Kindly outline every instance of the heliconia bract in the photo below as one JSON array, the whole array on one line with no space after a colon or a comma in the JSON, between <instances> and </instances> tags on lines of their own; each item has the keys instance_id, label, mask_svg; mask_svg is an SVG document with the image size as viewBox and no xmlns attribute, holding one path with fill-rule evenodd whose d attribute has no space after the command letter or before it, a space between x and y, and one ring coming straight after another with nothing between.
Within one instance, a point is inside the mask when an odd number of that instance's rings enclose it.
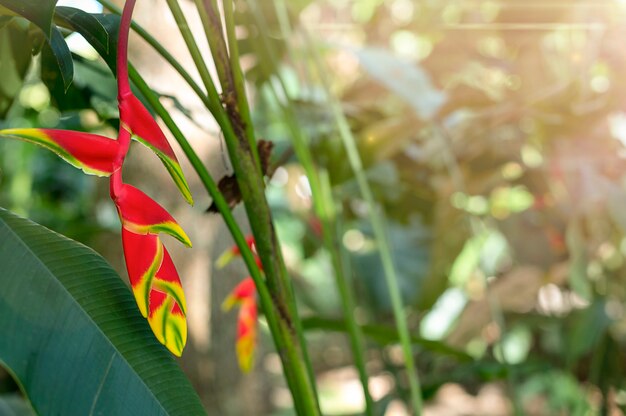
<instances>
[{"instance_id":1,"label":"heliconia bract","mask_svg":"<svg viewBox=\"0 0 626 416\"><path fill-rule=\"evenodd\" d=\"M192 197L178 161L165 136L146 108L131 92L128 77L127 49L131 18L135 0L127 0L123 10L118 39L117 61L118 101L120 112L120 127L117 140L89 133L51 129L12 129L0 130L0 136L15 138L40 145L56 153L66 161L88 173L103 176L110 176L110 194L117 207L122 226L122 237L125 259L131 285L139 310L148 322L157 339L176 355L181 356L187 338L186 313L185 299L180 279L170 255L159 238L160 232L169 234L188 246L192 246L189 238L170 214L156 202L140 190L122 182L122 168L132 136L149 147L160 157L187 201L192 204Z\"/></svg>"},{"instance_id":2,"label":"heliconia bract","mask_svg":"<svg viewBox=\"0 0 626 416\"><path fill-rule=\"evenodd\" d=\"M216 266L219 270L224 267L232 261L237 256L241 255L241 251L237 245L233 245L230 249L225 251L220 255L216 261ZM255 242L254 237L250 235L251 236L246 237L246 242L252 251L255 256L256 262L260 269L262 269L262 265L258 256L256 252L256 246Z\"/></svg>"},{"instance_id":3,"label":"heliconia bract","mask_svg":"<svg viewBox=\"0 0 626 416\"><path fill-rule=\"evenodd\" d=\"M193 201L190 190L175 154L161 129L148 111L141 102L130 92L118 97L119 101L120 120L123 128L129 131L137 141L145 145L157 154L170 174L175 183L188 203L193 204Z\"/></svg>"},{"instance_id":4,"label":"heliconia bract","mask_svg":"<svg viewBox=\"0 0 626 416\"><path fill-rule=\"evenodd\" d=\"M240 306L237 323L237 333L236 348L238 360L240 367L243 372L247 372L251 370L254 360L254 353L256 345L257 331L257 315L256 290L253 279L249 277L239 283L231 293L225 300L222 305L223 310L228 311L234 306Z\"/></svg>"},{"instance_id":5,"label":"heliconia bract","mask_svg":"<svg viewBox=\"0 0 626 416\"><path fill-rule=\"evenodd\" d=\"M71 131L50 129L22 128L0 130L0 136L4 136L34 143L54 152L66 161L76 167L81 169L86 173L101 176L110 176L116 168L116 159L120 147L118 141L100 135Z\"/></svg>"}]
</instances>

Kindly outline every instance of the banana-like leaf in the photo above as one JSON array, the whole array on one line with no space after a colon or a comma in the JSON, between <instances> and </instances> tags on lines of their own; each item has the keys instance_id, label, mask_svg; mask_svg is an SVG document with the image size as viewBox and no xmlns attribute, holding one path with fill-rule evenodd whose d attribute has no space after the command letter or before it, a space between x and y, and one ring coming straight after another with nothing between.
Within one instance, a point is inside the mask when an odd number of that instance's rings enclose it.
<instances>
[{"instance_id":1,"label":"banana-like leaf","mask_svg":"<svg viewBox=\"0 0 626 416\"><path fill-rule=\"evenodd\" d=\"M201 415L205 412L196 393L170 354L157 342L145 320L141 317L129 288L100 256L90 249L0 208L0 324L0 362L12 372L28 396L38 414L47 415L89 414L114 415Z\"/></svg>"}]
</instances>

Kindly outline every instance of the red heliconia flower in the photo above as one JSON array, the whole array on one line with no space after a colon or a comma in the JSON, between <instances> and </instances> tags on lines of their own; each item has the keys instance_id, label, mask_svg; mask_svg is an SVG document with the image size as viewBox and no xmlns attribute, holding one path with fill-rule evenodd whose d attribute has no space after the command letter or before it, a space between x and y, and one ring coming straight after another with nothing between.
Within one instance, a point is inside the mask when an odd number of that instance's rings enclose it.
<instances>
[{"instance_id":1,"label":"red heliconia flower","mask_svg":"<svg viewBox=\"0 0 626 416\"><path fill-rule=\"evenodd\" d=\"M249 277L240 282L222 304L222 308L226 311L230 310L235 305L240 306L237 324L237 337L236 346L239 365L243 372L249 372L253 366L254 360L254 355L257 339L257 319L258 313L256 299L256 290L253 279Z\"/></svg>"},{"instance_id":2,"label":"red heliconia flower","mask_svg":"<svg viewBox=\"0 0 626 416\"><path fill-rule=\"evenodd\" d=\"M157 203L138 189L123 183L120 168L112 174L110 184L110 195L116 204L122 224L122 234L124 253L131 286L141 313L148 321L157 339L176 355L180 356L185 345L187 335L185 298L180 279L169 254L157 234L163 232L168 233L186 245L191 247L191 242L182 229L169 213ZM118 101L120 113L120 129L118 139L125 157L131 136L139 137L139 141L151 148L162 160L188 202L193 202L187 185L176 157L163 133L150 114L131 91L128 76L127 50L132 11L136 0L127 0L123 10L118 41L117 60Z\"/></svg>"},{"instance_id":3,"label":"red heliconia flower","mask_svg":"<svg viewBox=\"0 0 626 416\"><path fill-rule=\"evenodd\" d=\"M227 250L220 255L216 261L216 266L219 270L224 267L228 264L236 257L241 255L241 251L237 245L233 245L229 250ZM255 256L255 259L258 267L262 270L262 265L260 259L257 254L256 250L256 246L254 236L250 235L246 238L246 242L252 251Z\"/></svg>"},{"instance_id":4,"label":"red heliconia flower","mask_svg":"<svg viewBox=\"0 0 626 416\"><path fill-rule=\"evenodd\" d=\"M238 360L240 367L243 372L247 372L251 370L254 360L254 353L256 345L257 331L257 314L256 287L252 278L248 277L239 283L231 293L224 301L222 305L222 310L227 311L237 304L240 308L238 318L236 347ZM223 267L231 261L237 256L241 255L241 251L236 244L220 256L217 261L217 268ZM258 267L262 270L262 265L256 251L255 240L253 236L247 236L246 241L253 253Z\"/></svg>"},{"instance_id":5,"label":"red heliconia flower","mask_svg":"<svg viewBox=\"0 0 626 416\"><path fill-rule=\"evenodd\" d=\"M176 355L180 356L186 341L187 331L185 318L186 312L185 297L179 277L169 254L158 236L161 232L169 234L188 246L191 246L191 242L183 230L168 212L144 193L131 185L121 184L114 197L122 224L122 239L129 279L138 305L142 315L148 319L150 325L158 340L165 345Z\"/></svg>"},{"instance_id":6,"label":"red heliconia flower","mask_svg":"<svg viewBox=\"0 0 626 416\"><path fill-rule=\"evenodd\" d=\"M127 49L131 18L135 0L126 0L119 29L117 62L118 102L120 113L120 129L116 140L93 134L53 129L14 129L0 130L0 136L15 138L35 143L55 152L69 163L90 174L110 177L110 194L117 207L122 225L122 239L127 268L132 289L140 311L147 319L157 339L176 355L180 356L185 345L187 336L185 299L180 279L170 256L159 238L160 233L168 233L189 247L191 242L183 230L168 212L148 196L133 186L124 184L122 180L122 167L132 137L151 148L162 160L187 201L192 204L191 193L175 155L165 136L145 107L131 92L128 77Z\"/></svg>"}]
</instances>

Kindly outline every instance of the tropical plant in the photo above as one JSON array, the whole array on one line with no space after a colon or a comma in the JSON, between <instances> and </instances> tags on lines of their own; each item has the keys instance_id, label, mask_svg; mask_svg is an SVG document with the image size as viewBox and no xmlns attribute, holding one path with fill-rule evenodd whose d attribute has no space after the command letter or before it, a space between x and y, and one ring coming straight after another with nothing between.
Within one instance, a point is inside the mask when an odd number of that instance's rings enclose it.
<instances>
[{"instance_id":1,"label":"tropical plant","mask_svg":"<svg viewBox=\"0 0 626 416\"><path fill-rule=\"evenodd\" d=\"M212 314L211 320L232 329L228 336L211 336L211 343L227 343L231 359L197 363L195 342L189 343L181 361L209 412L225 414L279 412L379 415L400 411L477 414L611 414L625 409L625 300L624 140L623 23L626 10L621 2L524 2L425 0L358 1L158 0L169 9L192 61L182 62L130 17L135 0L127 0L122 11L110 0L99 0L109 15L56 5L56 0L0 0L0 136L18 140L0 140L0 204L105 253L116 246L120 228L130 291L100 257L91 250L5 210L0 210L0 361L13 377L0 376L0 411L22 407L1 392L22 390L40 414L203 414L199 399L162 344L180 356L186 337L185 315L191 317L173 261L163 244L169 234L188 246L191 241L166 209L123 179L135 183L132 137L157 154L187 202L192 203L190 188L201 210L182 208L175 215L185 225L184 215L226 225L236 244L214 261L211 297L226 310L237 307L237 314ZM170 65L195 97L163 94L157 82L148 84L126 57L130 28L158 54L158 62ZM209 141L201 113L207 110L219 128L213 147L231 170L219 181L176 115L202 127L202 140ZM251 386L258 375L271 387L251 399L232 388L239 377L216 370L224 360L240 366ZM23 140L45 147L86 172L109 177L109 192L99 190L97 181L75 174L51 152L39 152ZM96 52L84 56L67 47L71 34L81 34ZM156 121L160 119L185 155L181 165ZM228 398L215 401L204 377L209 370ZM355 403L337 403L343 386ZM182 171L186 165L196 171L188 186ZM160 180L155 169L141 188ZM286 383L292 402L285 402L281 383ZM198 255L201 236L190 232ZM200 183L213 201L205 205ZM115 264L120 251L106 255ZM219 247L232 245L220 235ZM334 384L333 377L353 383Z\"/></svg>"}]
</instances>

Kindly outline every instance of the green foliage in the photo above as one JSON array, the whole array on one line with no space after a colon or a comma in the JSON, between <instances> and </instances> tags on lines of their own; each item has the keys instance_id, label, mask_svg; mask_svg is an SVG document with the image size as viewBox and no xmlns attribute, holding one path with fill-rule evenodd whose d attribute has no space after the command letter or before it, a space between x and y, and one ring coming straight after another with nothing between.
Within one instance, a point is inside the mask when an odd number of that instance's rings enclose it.
<instances>
[{"instance_id":1,"label":"green foliage","mask_svg":"<svg viewBox=\"0 0 626 416\"><path fill-rule=\"evenodd\" d=\"M500 382L518 413L539 407L542 413L584 414L613 408L624 403L623 358L626 348L624 323L626 256L624 135L625 63L615 20L625 12L619 3L598 7L558 0L549 4L511 5L505 2L410 1L314 2L308 0L289 4L285 19L273 2L234 2L240 49L256 99L253 116L256 135L276 142L273 161L283 166L282 179L271 182L267 191L301 307L309 315L302 321L306 331L350 332L333 279L333 261L320 230L319 218L307 186L315 185L294 142L294 126L306 139L314 172L327 174L338 226L332 242L346 261L344 269L358 305L358 318L366 338L369 376L392 376L396 387L377 403L382 409L398 398L408 401L403 363L395 357L399 334L393 328L382 264L376 253L380 243L373 234L357 180L337 131L323 80L338 95L373 195L388 220L387 234L402 291L425 398L434 398L446 383L457 383L473 394L489 383ZM67 89L67 76L58 71L58 59L69 55L61 48L43 47L41 74L53 105L69 123L84 109L95 109L99 123L117 124L111 70L115 67L116 15L91 15L69 8L57 8L54 23L85 36L105 62L73 56L74 83ZM39 30L27 30L24 18L4 17L0 24L0 61L10 63L0 85L0 113L42 124L34 111L19 112L16 99L32 59L45 42ZM82 184L63 182L53 173L45 180L22 174L30 169L8 159L35 157L22 149L5 152L6 177L13 183L41 182L42 187L68 188L67 194L77 195ZM606 30L601 34L585 27L578 19L589 12ZM28 207L31 193L21 190L2 200ZM316 48L332 68L320 72L307 49ZM168 115L162 116L180 141L182 135ZM57 213L68 222L89 219ZM195 91L206 105L208 96L196 85ZM323 353L313 363L326 371ZM67 200L54 192L49 205ZM184 96L173 102L186 113ZM272 92L281 79L286 91ZM221 102L210 102L213 112L222 108ZM51 214L44 221L55 226Z\"/></svg>"},{"instance_id":2,"label":"green foliage","mask_svg":"<svg viewBox=\"0 0 626 416\"><path fill-rule=\"evenodd\" d=\"M46 37L50 38L54 35L52 33L53 27L52 22L55 6L58 0L1 0L0 5L13 12L33 22L43 31Z\"/></svg>"},{"instance_id":3,"label":"green foliage","mask_svg":"<svg viewBox=\"0 0 626 416\"><path fill-rule=\"evenodd\" d=\"M15 376L39 414L96 413L139 415L169 414L192 415L204 413L197 396L171 356L154 338L146 322L140 315L130 292L118 276L102 258L90 249L4 210L0 210L0 260L4 266L0 280L3 290L0 299L0 332L11 335L0 337L0 360Z\"/></svg>"}]
</instances>

